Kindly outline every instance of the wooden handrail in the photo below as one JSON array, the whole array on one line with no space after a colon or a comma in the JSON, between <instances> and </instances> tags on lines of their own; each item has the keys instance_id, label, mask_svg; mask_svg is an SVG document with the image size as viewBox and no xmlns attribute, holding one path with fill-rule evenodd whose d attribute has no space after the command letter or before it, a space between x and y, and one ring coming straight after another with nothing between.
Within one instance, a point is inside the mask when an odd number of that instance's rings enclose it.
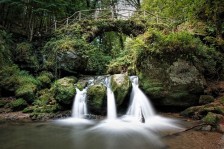
<instances>
[{"instance_id":1,"label":"wooden handrail","mask_svg":"<svg viewBox=\"0 0 224 149\"><path fill-rule=\"evenodd\" d=\"M143 19L145 20L148 18L150 18L150 20L155 20L157 24L158 23L166 23L168 19L169 23L174 21L169 18L161 17L159 17L159 14L154 14L148 11L144 10L140 10L124 9L91 9L87 10L81 10L76 12L70 16L62 20L58 21L54 20L54 26L53 24L54 30L64 26L68 27L71 24L80 21L89 19L88 20L108 19L108 20L112 18L113 19L127 20L128 19L137 19L139 18L135 18L132 14L141 14L143 15ZM103 12L107 11L108 13L102 15Z\"/></svg>"}]
</instances>

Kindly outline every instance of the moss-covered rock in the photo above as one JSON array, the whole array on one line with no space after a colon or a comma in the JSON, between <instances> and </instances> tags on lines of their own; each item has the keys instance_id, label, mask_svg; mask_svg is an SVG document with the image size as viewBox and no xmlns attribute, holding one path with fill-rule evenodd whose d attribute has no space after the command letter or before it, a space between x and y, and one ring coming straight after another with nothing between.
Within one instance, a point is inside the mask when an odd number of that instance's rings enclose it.
<instances>
[{"instance_id":1,"label":"moss-covered rock","mask_svg":"<svg viewBox=\"0 0 224 149\"><path fill-rule=\"evenodd\" d=\"M210 112L204 117L203 117L202 121L205 123L215 125L218 123L221 117L221 115L215 114Z\"/></svg>"},{"instance_id":2,"label":"moss-covered rock","mask_svg":"<svg viewBox=\"0 0 224 149\"><path fill-rule=\"evenodd\" d=\"M18 99L17 99L14 101L10 102L10 107L14 110L12 111L16 111L23 110L26 106L27 108L27 103L24 99L20 98Z\"/></svg>"},{"instance_id":3,"label":"moss-covered rock","mask_svg":"<svg viewBox=\"0 0 224 149\"><path fill-rule=\"evenodd\" d=\"M22 111L25 113L54 113L62 109L61 107L54 98L55 92L51 89L44 89L37 92L37 94L38 97L37 98L33 103L33 106L29 107L28 107Z\"/></svg>"},{"instance_id":4,"label":"moss-covered rock","mask_svg":"<svg viewBox=\"0 0 224 149\"><path fill-rule=\"evenodd\" d=\"M41 83L41 86L44 87L48 87L52 81L54 77L52 73L50 72L44 71L42 72L41 72L37 78L37 81L38 79Z\"/></svg>"},{"instance_id":5,"label":"moss-covered rock","mask_svg":"<svg viewBox=\"0 0 224 149\"><path fill-rule=\"evenodd\" d=\"M55 94L54 95L55 100L59 103L63 105L72 105L73 99L76 92L74 84L76 83L77 79L74 77L66 77L56 80L54 84L53 84L51 89L52 89Z\"/></svg>"},{"instance_id":6,"label":"moss-covered rock","mask_svg":"<svg viewBox=\"0 0 224 149\"><path fill-rule=\"evenodd\" d=\"M181 115L188 117L190 117L196 119L201 119L206 116L209 112L219 115L224 115L224 103L223 105L220 99L218 99L211 103L209 103L205 105L190 107L181 112Z\"/></svg>"},{"instance_id":7,"label":"moss-covered rock","mask_svg":"<svg viewBox=\"0 0 224 149\"><path fill-rule=\"evenodd\" d=\"M201 104L201 105L210 103L214 101L214 97L209 95L201 95L199 99L199 104Z\"/></svg>"},{"instance_id":8,"label":"moss-covered rock","mask_svg":"<svg viewBox=\"0 0 224 149\"><path fill-rule=\"evenodd\" d=\"M115 74L111 76L111 86L112 90L114 93L116 101L117 106L120 106L124 101L126 99L129 97L131 89L131 82L128 75L126 74Z\"/></svg>"},{"instance_id":9,"label":"moss-covered rock","mask_svg":"<svg viewBox=\"0 0 224 149\"><path fill-rule=\"evenodd\" d=\"M15 60L18 65L19 63L20 68L27 70L31 70L36 71L39 69L39 63L37 58L37 54L35 54L36 51L34 49L32 44L27 42L24 42L17 44L17 46L15 50Z\"/></svg>"},{"instance_id":10,"label":"moss-covered rock","mask_svg":"<svg viewBox=\"0 0 224 149\"><path fill-rule=\"evenodd\" d=\"M87 102L88 108L90 111L90 113L97 114L105 114L106 110L106 87L102 84L95 84L97 85L93 85L88 88L87 93L87 100L88 98Z\"/></svg>"},{"instance_id":11,"label":"moss-covered rock","mask_svg":"<svg viewBox=\"0 0 224 149\"><path fill-rule=\"evenodd\" d=\"M2 91L2 95L5 96L14 96L14 95L18 98L22 98L28 102L32 102L35 98L35 94L40 85L40 83L36 78L25 71L21 71L16 65L11 65L13 66L4 66L0 71L0 86Z\"/></svg>"},{"instance_id":12,"label":"moss-covered rock","mask_svg":"<svg viewBox=\"0 0 224 149\"><path fill-rule=\"evenodd\" d=\"M76 74L81 72L85 72L85 70L87 66L87 57L86 53L90 48L91 50L92 46L82 39L74 37L73 38L65 36L62 36L57 39L53 39L46 44L44 48L43 54L45 55L46 59L44 62L44 68L54 71L56 75L60 72L63 73Z\"/></svg>"},{"instance_id":13,"label":"moss-covered rock","mask_svg":"<svg viewBox=\"0 0 224 149\"><path fill-rule=\"evenodd\" d=\"M151 99L154 104L161 106L175 106L186 107L198 104L199 95L203 93L205 82L203 77L196 68L185 61L180 59L170 65L167 63L161 62L158 60L153 58L149 58L147 62L149 63L144 66L146 70L142 70L139 74L140 82L140 86L143 90Z\"/></svg>"},{"instance_id":14,"label":"moss-covered rock","mask_svg":"<svg viewBox=\"0 0 224 149\"><path fill-rule=\"evenodd\" d=\"M27 100L28 101L32 102L33 100L34 102L35 97L35 93L37 89L36 86L37 85L31 84L24 84L26 85L22 85L18 87L15 93L16 97L21 97Z\"/></svg>"},{"instance_id":15,"label":"moss-covered rock","mask_svg":"<svg viewBox=\"0 0 224 149\"><path fill-rule=\"evenodd\" d=\"M24 71L21 71L19 75L20 76L17 76L18 81L17 88L15 92L16 97L21 98L22 98L28 102L31 103L36 99L36 93L40 85L40 83L36 78Z\"/></svg>"}]
</instances>

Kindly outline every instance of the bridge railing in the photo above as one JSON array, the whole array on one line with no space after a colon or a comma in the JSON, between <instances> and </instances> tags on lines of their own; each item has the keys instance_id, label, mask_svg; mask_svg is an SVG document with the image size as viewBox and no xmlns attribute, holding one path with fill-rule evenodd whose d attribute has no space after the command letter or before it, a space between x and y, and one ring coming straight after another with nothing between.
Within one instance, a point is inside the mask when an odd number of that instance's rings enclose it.
<instances>
[{"instance_id":1,"label":"bridge railing","mask_svg":"<svg viewBox=\"0 0 224 149\"><path fill-rule=\"evenodd\" d=\"M174 21L168 18L159 17L159 15L157 14L153 14L147 11L143 10L137 10L139 11L128 9L92 9L90 10L83 10L75 12L74 14L67 18L63 20L59 21L54 20L54 23L51 28L54 30L64 27L68 27L70 25L79 21L88 20L104 20L102 19L109 20L126 20L130 19L134 20L138 19L141 20L145 20L156 23L171 23Z\"/></svg>"}]
</instances>

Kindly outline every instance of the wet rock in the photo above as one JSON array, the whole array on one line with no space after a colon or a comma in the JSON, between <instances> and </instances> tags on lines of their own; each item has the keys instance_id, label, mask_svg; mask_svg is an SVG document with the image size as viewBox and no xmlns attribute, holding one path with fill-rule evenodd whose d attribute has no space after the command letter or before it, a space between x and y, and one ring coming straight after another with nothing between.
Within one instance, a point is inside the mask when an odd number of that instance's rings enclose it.
<instances>
[{"instance_id":1,"label":"wet rock","mask_svg":"<svg viewBox=\"0 0 224 149\"><path fill-rule=\"evenodd\" d=\"M181 115L188 117L194 118L196 119L200 119L207 115L210 112L221 115L224 115L224 106L221 101L222 100L215 100L215 101L209 104L198 106L196 106L190 107L181 112Z\"/></svg>"},{"instance_id":2,"label":"wet rock","mask_svg":"<svg viewBox=\"0 0 224 149\"><path fill-rule=\"evenodd\" d=\"M204 87L206 83L204 78L202 74L196 69L197 68L184 60L179 59L171 64L166 63L161 61L157 59L151 58L145 66L145 70L141 70L140 77L140 86L145 93L149 96L153 103L159 106L172 106L187 107L197 105L199 101L199 96L203 93Z\"/></svg>"},{"instance_id":3,"label":"wet rock","mask_svg":"<svg viewBox=\"0 0 224 149\"><path fill-rule=\"evenodd\" d=\"M91 86L90 86L87 91L87 105L90 112L90 113L97 114L105 114L106 110L106 87L102 84L96 84Z\"/></svg>"},{"instance_id":4,"label":"wet rock","mask_svg":"<svg viewBox=\"0 0 224 149\"><path fill-rule=\"evenodd\" d=\"M114 93L116 101L117 106L120 106L125 100L126 99L129 97L132 85L131 86L131 82L128 75L126 74L114 74L113 76L112 74L111 81L111 86L112 90Z\"/></svg>"},{"instance_id":5,"label":"wet rock","mask_svg":"<svg viewBox=\"0 0 224 149\"><path fill-rule=\"evenodd\" d=\"M203 131L211 131L212 130L212 126L211 125L208 125L204 126L200 129Z\"/></svg>"},{"instance_id":6,"label":"wet rock","mask_svg":"<svg viewBox=\"0 0 224 149\"><path fill-rule=\"evenodd\" d=\"M210 103L214 101L214 97L209 95L201 95L199 99L199 104L201 104L201 105Z\"/></svg>"},{"instance_id":7,"label":"wet rock","mask_svg":"<svg viewBox=\"0 0 224 149\"><path fill-rule=\"evenodd\" d=\"M54 97L58 103L62 104L63 105L72 105L74 96L75 96L76 91L74 85L76 83L77 79L74 77L65 77L60 79L55 81L55 82L52 86L51 91L52 89L55 94Z\"/></svg>"},{"instance_id":8,"label":"wet rock","mask_svg":"<svg viewBox=\"0 0 224 149\"><path fill-rule=\"evenodd\" d=\"M63 71L67 71L71 73L74 73L78 71L80 72L84 72L87 66L87 59L83 57L83 56L80 51L75 50L71 50L69 51L62 51L58 54L58 58L57 58L60 64L60 69L65 70Z\"/></svg>"},{"instance_id":9,"label":"wet rock","mask_svg":"<svg viewBox=\"0 0 224 149\"><path fill-rule=\"evenodd\" d=\"M202 121L207 124L216 125L217 124L219 120L221 115L215 114L211 112L210 112L204 117L203 117Z\"/></svg>"}]
</instances>

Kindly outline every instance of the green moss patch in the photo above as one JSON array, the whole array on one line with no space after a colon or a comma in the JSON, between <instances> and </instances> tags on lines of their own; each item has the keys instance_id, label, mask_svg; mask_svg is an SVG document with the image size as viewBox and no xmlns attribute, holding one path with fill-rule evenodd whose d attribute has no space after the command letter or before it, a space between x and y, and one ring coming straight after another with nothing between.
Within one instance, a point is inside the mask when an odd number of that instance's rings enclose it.
<instances>
[{"instance_id":1,"label":"green moss patch","mask_svg":"<svg viewBox=\"0 0 224 149\"><path fill-rule=\"evenodd\" d=\"M10 107L14 110L12 111L16 111L23 110L26 106L27 108L27 103L24 99L20 98L18 99L17 99L14 101L10 102Z\"/></svg>"}]
</instances>

